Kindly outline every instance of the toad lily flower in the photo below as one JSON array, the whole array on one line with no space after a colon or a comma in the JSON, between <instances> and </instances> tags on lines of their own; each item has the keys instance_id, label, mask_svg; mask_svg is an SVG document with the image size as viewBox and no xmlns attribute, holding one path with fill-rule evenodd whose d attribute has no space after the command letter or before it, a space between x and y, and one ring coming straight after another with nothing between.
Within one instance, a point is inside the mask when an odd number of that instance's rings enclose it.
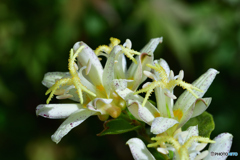
<instances>
[{"instance_id":1,"label":"toad lily flower","mask_svg":"<svg viewBox=\"0 0 240 160\"><path fill-rule=\"evenodd\" d=\"M211 156L210 152L229 152L231 147L232 141L232 135L228 133L223 133L216 137L213 141L208 138L205 138L198 136L198 130L197 126L194 126L190 127L185 131L176 134L172 136L157 136L151 139L157 142L148 145L148 147L153 147L157 149L157 151L165 155L168 155L171 150L174 154L172 159L179 160L199 160L204 158L204 160L212 160L216 158L225 159L226 159L226 156L220 157L215 157ZM149 151L141 140L137 138L133 138L129 140L128 139L127 143L129 146L132 154L135 160L146 159L151 160L155 160L155 158ZM212 143L209 148L209 150L206 150L202 152L199 152L203 149L204 149L207 144L208 143Z\"/></svg>"},{"instance_id":2,"label":"toad lily flower","mask_svg":"<svg viewBox=\"0 0 240 160\"><path fill-rule=\"evenodd\" d=\"M125 100L120 97L116 92L117 89L122 90L126 88L136 89L143 80L147 78L142 71L148 68L145 64L153 62L153 52L161 40L161 38L157 38L153 39L139 52L131 50L131 41L127 40L123 45L119 45L120 41L115 38L111 38L111 44L108 46L100 46L94 51L87 45L83 42L77 42L70 51L70 53L68 66L69 72L52 72L45 74L42 84L49 88L45 94L50 94L46 104L39 105L36 109L36 114L46 118L55 119L67 118L52 136L52 140L57 143L73 128L77 126L90 116L97 115L100 120L104 121L108 119L109 115L113 118L117 118L125 108L126 106ZM57 99L70 99L81 103L63 104L48 104L54 95L55 94ZM106 52L107 61L106 61L105 67L102 66L97 55L101 55ZM125 55L135 62L127 71L126 67L126 62L124 54ZM137 82L134 84L127 84L132 81ZM74 62L77 57L77 63ZM135 58L132 56L137 55Z\"/></svg>"},{"instance_id":3,"label":"toad lily flower","mask_svg":"<svg viewBox=\"0 0 240 160\"><path fill-rule=\"evenodd\" d=\"M147 65L154 68L153 73L149 72L143 72L150 78L154 79L154 82L143 85L143 89L135 93L127 88L123 90L115 90L123 99L127 101L128 108L131 113L139 120L151 125L151 131L155 134L159 134L163 133L165 134L172 135L175 131L183 126L189 119L199 115L205 111L211 102L211 98L202 98L202 97L209 87L213 81L215 77L218 72L214 69L210 69L196 80L192 85L182 81L183 75L183 71L180 71L179 75L174 77L173 73L170 69L166 61L162 59L158 61L154 61L155 66ZM173 93L173 89L176 85L180 85L187 89L180 96L174 105L173 99L177 98ZM157 108L150 103L146 100L149 96L148 93L152 92L155 87L155 93L157 105ZM147 92L145 99L140 96L135 94L141 92ZM141 105L144 104L144 106Z\"/></svg>"}]
</instances>

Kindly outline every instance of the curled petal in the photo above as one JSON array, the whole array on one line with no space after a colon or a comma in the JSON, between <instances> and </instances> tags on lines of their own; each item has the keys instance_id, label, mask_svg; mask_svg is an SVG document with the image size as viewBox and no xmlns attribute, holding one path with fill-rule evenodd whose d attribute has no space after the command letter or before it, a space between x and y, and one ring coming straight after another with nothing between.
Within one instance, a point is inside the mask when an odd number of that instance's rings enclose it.
<instances>
[{"instance_id":1,"label":"curled petal","mask_svg":"<svg viewBox=\"0 0 240 160\"><path fill-rule=\"evenodd\" d=\"M202 98L198 99L197 99L195 103L192 105L195 105L195 107L192 115L191 118L195 117L201 114L207 109L211 102L212 98L206 98L200 99Z\"/></svg>"},{"instance_id":2,"label":"curled petal","mask_svg":"<svg viewBox=\"0 0 240 160\"><path fill-rule=\"evenodd\" d=\"M219 135L213 139L216 143L210 144L209 148L209 152L208 156L203 159L206 160L224 160L228 157L224 155L220 156L210 154L213 152L216 153L223 153L221 152L229 153L230 149L231 149L232 141L233 136L231 134L227 133L223 133Z\"/></svg>"},{"instance_id":3,"label":"curled petal","mask_svg":"<svg viewBox=\"0 0 240 160\"><path fill-rule=\"evenodd\" d=\"M140 96L138 95L134 95L132 90L131 90L127 88L123 90L116 90L116 91L120 97L124 99L129 107L129 111L138 118L138 119L147 123L150 125L151 125L152 121L154 118L155 117L159 117L160 115L160 114L156 107L151 104L151 103L147 101L144 107L141 105L144 99Z\"/></svg>"},{"instance_id":4,"label":"curled petal","mask_svg":"<svg viewBox=\"0 0 240 160\"><path fill-rule=\"evenodd\" d=\"M193 91L200 99L205 93L208 89L211 84L216 76L219 72L216 70L211 68L205 73L201 76L195 81L192 84L193 86L198 88L202 90L204 92L201 92L194 90ZM174 109L178 109L181 108L184 112L189 109L191 105L195 102L197 98L192 95L189 91L185 90L180 96L176 102L174 108Z\"/></svg>"},{"instance_id":5,"label":"curled petal","mask_svg":"<svg viewBox=\"0 0 240 160\"><path fill-rule=\"evenodd\" d=\"M107 107L109 107L108 104L110 104L112 101L112 99L96 98L95 99L88 103L87 106L88 109L96 112L100 112L103 116L103 114L107 114L106 111Z\"/></svg>"},{"instance_id":6,"label":"curled petal","mask_svg":"<svg viewBox=\"0 0 240 160\"><path fill-rule=\"evenodd\" d=\"M51 137L54 142L59 143L62 138L72 129L80 124L90 116L96 113L96 112L86 109L79 109L70 115L60 126L57 130Z\"/></svg>"},{"instance_id":7,"label":"curled petal","mask_svg":"<svg viewBox=\"0 0 240 160\"><path fill-rule=\"evenodd\" d=\"M55 119L59 119L66 118L76 111L82 108L82 106L78 103L74 104L42 104L37 106L36 110L36 114L37 116L41 116L46 118Z\"/></svg>"},{"instance_id":8,"label":"curled petal","mask_svg":"<svg viewBox=\"0 0 240 160\"><path fill-rule=\"evenodd\" d=\"M88 63L91 63L91 68L88 74L89 78L90 78L92 83L96 85L100 85L102 84L102 80L103 68L98 58L92 49L87 45L83 42L78 42L74 44L73 48L75 52L76 52L79 47L84 46L84 47L80 53L78 55L78 62L80 65L81 66L88 66Z\"/></svg>"},{"instance_id":9,"label":"curled petal","mask_svg":"<svg viewBox=\"0 0 240 160\"><path fill-rule=\"evenodd\" d=\"M130 99L129 104L129 108L128 106L129 111L133 114L133 116L137 118L138 120L143 121L148 124L151 125L153 121L156 116L160 116L160 114L156 108L152 105L147 105L143 107L138 101L131 101Z\"/></svg>"},{"instance_id":10,"label":"curled petal","mask_svg":"<svg viewBox=\"0 0 240 160\"><path fill-rule=\"evenodd\" d=\"M158 117L154 119L152 123L151 130L152 133L154 134L158 134L162 133L166 131L173 126L179 122L171 118Z\"/></svg>"},{"instance_id":11,"label":"curled petal","mask_svg":"<svg viewBox=\"0 0 240 160\"><path fill-rule=\"evenodd\" d=\"M130 138L132 139L128 140L126 144L128 144L134 159L135 160L155 160L154 156L152 155L146 147L144 143L138 138Z\"/></svg>"}]
</instances>

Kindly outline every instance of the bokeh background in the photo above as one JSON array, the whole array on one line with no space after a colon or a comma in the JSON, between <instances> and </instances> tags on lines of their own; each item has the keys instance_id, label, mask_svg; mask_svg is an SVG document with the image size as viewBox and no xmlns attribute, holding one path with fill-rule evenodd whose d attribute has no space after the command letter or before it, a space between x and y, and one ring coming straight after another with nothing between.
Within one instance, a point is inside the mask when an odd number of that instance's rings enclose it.
<instances>
[{"instance_id":1,"label":"bokeh background","mask_svg":"<svg viewBox=\"0 0 240 160\"><path fill-rule=\"evenodd\" d=\"M184 81L192 82L209 68L214 68L220 71L210 88L205 96L213 97L213 101L208 110L214 117L216 127L212 134L211 139L223 132L231 132L234 137L231 152L238 152L240 145L240 115L239 103L240 75L240 4L239 0L154 0L42 0L0 0L0 160L6 160L16 159L21 160L77 160L114 159L118 160L133 159L125 142L130 138L136 136L135 131L126 134L101 137L96 136L102 129L102 123L95 117L91 117L85 122L73 130L57 145L51 141L50 137L64 120L51 120L35 116L36 105L45 103L47 97L45 93L46 89L41 83L43 77L46 72L57 71L67 71L69 51L75 42L83 41L94 49L101 44L108 44L110 36L118 38L123 42L128 38L132 41L134 50L140 50L151 38L163 36L163 43L159 45L155 53L155 58L165 58L172 69L177 74L181 68L185 71ZM54 97L51 103L60 103ZM178 88L179 93L184 90ZM228 159L237 159L235 156ZM70 101L60 101L66 103Z\"/></svg>"}]
</instances>

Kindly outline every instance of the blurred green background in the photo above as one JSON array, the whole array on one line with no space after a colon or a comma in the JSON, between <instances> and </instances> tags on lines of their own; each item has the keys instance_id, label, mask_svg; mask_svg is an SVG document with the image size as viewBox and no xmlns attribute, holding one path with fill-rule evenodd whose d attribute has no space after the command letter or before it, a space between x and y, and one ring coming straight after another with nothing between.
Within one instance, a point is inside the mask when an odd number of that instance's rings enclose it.
<instances>
[{"instance_id":1,"label":"blurred green background","mask_svg":"<svg viewBox=\"0 0 240 160\"><path fill-rule=\"evenodd\" d=\"M94 49L101 44L109 44L109 37L115 37L124 42L127 37L132 40L134 50L140 50L151 38L163 36L163 43L159 45L155 53L155 58L165 58L172 69L177 74L181 68L185 71L185 81L192 82L209 68L214 68L220 71L210 88L205 96L213 97L213 101L208 110L215 118L216 128L212 134L211 139L223 132L231 132L234 137L231 152L238 152L240 145L239 113L240 65L240 0L197 0L193 1L187 0L107 0L20 0L0 0L0 7L0 138L0 159L7 160L15 159L44 160L74 160L117 159L121 160L132 159L129 149L124 143L130 138L136 136L135 132L119 135L100 137L95 136L102 130L102 123L95 117L91 117L85 122L73 130L57 145L49 138L64 120L51 120L35 116L35 109L38 104L45 104L47 97L45 93L46 89L41 83L43 77L46 72L59 71L67 71L69 51L75 42L83 41ZM51 103L60 103L54 97ZM179 87L178 92L184 91Z\"/></svg>"}]
</instances>

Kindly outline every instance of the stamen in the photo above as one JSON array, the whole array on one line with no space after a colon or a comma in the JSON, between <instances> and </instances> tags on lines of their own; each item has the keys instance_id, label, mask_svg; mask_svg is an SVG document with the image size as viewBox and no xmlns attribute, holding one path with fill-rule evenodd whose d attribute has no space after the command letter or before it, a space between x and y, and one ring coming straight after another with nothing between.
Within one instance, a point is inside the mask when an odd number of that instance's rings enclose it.
<instances>
[{"instance_id":1,"label":"stamen","mask_svg":"<svg viewBox=\"0 0 240 160\"><path fill-rule=\"evenodd\" d=\"M180 70L178 80L182 80L184 76L184 74L183 70Z\"/></svg>"},{"instance_id":2,"label":"stamen","mask_svg":"<svg viewBox=\"0 0 240 160\"><path fill-rule=\"evenodd\" d=\"M123 47L125 47L131 49L132 45L131 41L128 39L126 39L125 44L124 42Z\"/></svg>"},{"instance_id":3,"label":"stamen","mask_svg":"<svg viewBox=\"0 0 240 160\"><path fill-rule=\"evenodd\" d=\"M73 97L73 95L69 94L64 94L62 95L56 96L57 99L65 99Z\"/></svg>"},{"instance_id":4,"label":"stamen","mask_svg":"<svg viewBox=\"0 0 240 160\"><path fill-rule=\"evenodd\" d=\"M169 80L173 80L174 78L174 73L171 69L169 76Z\"/></svg>"},{"instance_id":5,"label":"stamen","mask_svg":"<svg viewBox=\"0 0 240 160\"><path fill-rule=\"evenodd\" d=\"M100 53L103 52L104 52L108 54L111 52L111 48L109 46L105 45L101 45L94 51L96 55L102 54Z\"/></svg>"},{"instance_id":6,"label":"stamen","mask_svg":"<svg viewBox=\"0 0 240 160\"><path fill-rule=\"evenodd\" d=\"M187 140L187 143L186 141L184 145L186 148L190 147L193 142L194 141L198 141L204 143L215 143L215 141L211 140L208 138L198 136L194 136L190 138Z\"/></svg>"},{"instance_id":7,"label":"stamen","mask_svg":"<svg viewBox=\"0 0 240 160\"><path fill-rule=\"evenodd\" d=\"M146 106L145 105L151 93L152 91L153 93L153 89L157 87L159 85L158 82L159 81L156 81L152 82L153 83L147 85L146 87L141 89L142 90L139 90L133 94L137 94L141 93L146 92L146 94L144 100L142 104L142 106Z\"/></svg>"},{"instance_id":8,"label":"stamen","mask_svg":"<svg viewBox=\"0 0 240 160\"><path fill-rule=\"evenodd\" d=\"M168 150L164 148L159 147L158 146L157 151L163 154L168 154L170 152Z\"/></svg>"},{"instance_id":9,"label":"stamen","mask_svg":"<svg viewBox=\"0 0 240 160\"><path fill-rule=\"evenodd\" d=\"M162 83L167 83L168 82L168 78L165 70L163 67L156 63L155 66L154 66L150 64L147 64L145 65L155 70L160 73L160 77L163 78L160 80L164 82Z\"/></svg>"},{"instance_id":10,"label":"stamen","mask_svg":"<svg viewBox=\"0 0 240 160\"><path fill-rule=\"evenodd\" d=\"M110 43L109 47L112 48L117 45L119 45L121 41L119 39L111 37L110 40L111 43Z\"/></svg>"},{"instance_id":11,"label":"stamen","mask_svg":"<svg viewBox=\"0 0 240 160\"><path fill-rule=\"evenodd\" d=\"M170 71L169 80L167 74L164 68L157 63L155 63L155 66L148 64L145 65L155 70L160 73L160 75L161 79L157 81L157 80L150 84L146 87L134 93L136 94L144 92L147 92L144 100L142 106L144 106L147 101L147 100L154 88L159 87L163 88L161 89L166 89L171 90L177 85L181 86L183 89L187 89L194 97L198 98L197 94L194 93L193 90L200 91L198 92L203 92L202 90L194 86L183 81L182 81L184 74L185 73L181 70L180 72L177 80L175 80L174 76L173 71ZM176 98L175 96L167 93L165 95L169 96L171 98ZM145 75L151 77L152 77L150 73L149 75L149 72L144 72Z\"/></svg>"},{"instance_id":12,"label":"stamen","mask_svg":"<svg viewBox=\"0 0 240 160\"><path fill-rule=\"evenodd\" d=\"M149 78L155 80L157 80L156 76L150 72L148 71L143 71L143 74Z\"/></svg>"},{"instance_id":13,"label":"stamen","mask_svg":"<svg viewBox=\"0 0 240 160\"><path fill-rule=\"evenodd\" d=\"M48 105L55 92L61 85L64 85L70 82L72 80L69 78L65 78L63 79L62 79L58 81L51 87L46 91L45 95L49 94L51 91L51 93L48 98L46 102Z\"/></svg>"},{"instance_id":14,"label":"stamen","mask_svg":"<svg viewBox=\"0 0 240 160\"><path fill-rule=\"evenodd\" d=\"M172 93L165 91L167 92L164 92L165 95L173 99L174 99L178 98L173 94Z\"/></svg>"},{"instance_id":15,"label":"stamen","mask_svg":"<svg viewBox=\"0 0 240 160\"><path fill-rule=\"evenodd\" d=\"M65 93L65 89L57 89L54 94L57 95L61 95Z\"/></svg>"},{"instance_id":16,"label":"stamen","mask_svg":"<svg viewBox=\"0 0 240 160\"><path fill-rule=\"evenodd\" d=\"M147 86L151 84L151 82L145 82L147 83L143 84L142 88L146 88Z\"/></svg>"},{"instance_id":17,"label":"stamen","mask_svg":"<svg viewBox=\"0 0 240 160\"><path fill-rule=\"evenodd\" d=\"M177 150L178 150L182 147L181 146L177 140L170 136L158 136L160 137L155 137L151 138L151 140L155 140L158 142L154 143L155 145L156 143L159 144L165 142L172 144L173 147ZM156 145L152 146L152 144L149 144L148 147L156 147L154 146Z\"/></svg>"}]
</instances>

